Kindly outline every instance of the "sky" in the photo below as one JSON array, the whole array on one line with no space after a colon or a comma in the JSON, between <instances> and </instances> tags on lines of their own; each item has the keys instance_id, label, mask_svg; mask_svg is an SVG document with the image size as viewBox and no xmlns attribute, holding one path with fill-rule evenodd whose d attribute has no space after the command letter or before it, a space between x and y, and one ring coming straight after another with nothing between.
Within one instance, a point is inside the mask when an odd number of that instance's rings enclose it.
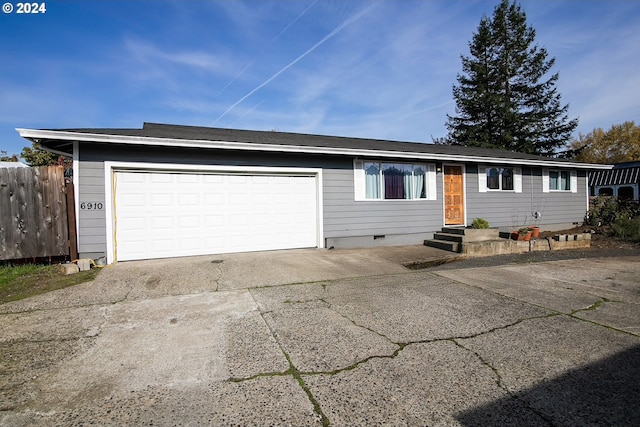
<instances>
[{"instance_id":1,"label":"sky","mask_svg":"<svg viewBox=\"0 0 640 427\"><path fill-rule=\"evenodd\" d=\"M461 70L461 55L469 55L468 46L483 15L491 16L498 0L148 0L72 0L39 2L41 13L17 14L18 2L4 2L0 20L0 150L16 155L31 143L19 137L15 129L112 128L139 128L146 122L305 133L429 143L446 135L447 114L456 115L452 89ZM520 0L529 25L536 30L536 43L557 60L552 71L560 74L556 86L572 117L580 120L574 136L628 121L640 121L640 0Z\"/></svg>"}]
</instances>

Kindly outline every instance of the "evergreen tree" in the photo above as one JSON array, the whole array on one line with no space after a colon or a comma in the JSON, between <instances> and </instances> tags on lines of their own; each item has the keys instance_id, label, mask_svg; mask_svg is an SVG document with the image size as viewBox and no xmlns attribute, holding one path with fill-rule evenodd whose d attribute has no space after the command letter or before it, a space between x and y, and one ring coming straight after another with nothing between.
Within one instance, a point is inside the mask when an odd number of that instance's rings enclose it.
<instances>
[{"instance_id":1,"label":"evergreen tree","mask_svg":"<svg viewBox=\"0 0 640 427\"><path fill-rule=\"evenodd\" d=\"M493 18L483 16L470 44L470 56L461 56L463 73L456 76L458 84L453 86L453 95L456 101L456 116L447 116L449 135L439 142L462 145L504 149L532 154L553 155L556 148L563 146L570 140L571 134L578 124L577 119L568 120L568 105L561 106L561 98L555 86L559 74L548 74L555 62L555 58L547 59L547 50L534 45L535 30L526 24L526 16L519 5L509 0L503 0L494 10Z\"/></svg>"}]
</instances>

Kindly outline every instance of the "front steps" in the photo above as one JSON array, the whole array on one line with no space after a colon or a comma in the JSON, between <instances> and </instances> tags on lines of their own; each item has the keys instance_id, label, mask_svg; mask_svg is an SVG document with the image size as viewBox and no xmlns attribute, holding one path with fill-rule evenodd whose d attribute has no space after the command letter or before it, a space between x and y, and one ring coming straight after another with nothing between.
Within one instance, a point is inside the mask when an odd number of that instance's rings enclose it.
<instances>
[{"instance_id":1,"label":"front steps","mask_svg":"<svg viewBox=\"0 0 640 427\"><path fill-rule=\"evenodd\" d=\"M463 248L466 243L490 241L496 240L500 240L499 229L473 229L461 227L443 227L440 232L436 232L433 239L424 241L424 246L434 247L458 253L463 253Z\"/></svg>"},{"instance_id":2,"label":"front steps","mask_svg":"<svg viewBox=\"0 0 640 427\"><path fill-rule=\"evenodd\" d=\"M536 251L584 248L590 247L591 235L587 233L572 235L557 235L552 238L533 239L529 241L516 241L510 239L510 233L501 232L497 229L475 229L460 227L443 227L440 232L436 232L433 239L424 241L424 245L470 256L485 256Z\"/></svg>"}]
</instances>

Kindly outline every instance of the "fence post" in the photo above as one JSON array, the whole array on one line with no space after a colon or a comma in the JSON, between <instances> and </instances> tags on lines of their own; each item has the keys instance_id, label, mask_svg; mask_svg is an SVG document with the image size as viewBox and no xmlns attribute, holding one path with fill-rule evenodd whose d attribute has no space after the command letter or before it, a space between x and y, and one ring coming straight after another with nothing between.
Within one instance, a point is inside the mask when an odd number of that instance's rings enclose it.
<instances>
[{"instance_id":1,"label":"fence post","mask_svg":"<svg viewBox=\"0 0 640 427\"><path fill-rule=\"evenodd\" d=\"M76 225L75 210L74 187L73 182L67 182L65 185L66 198L67 212L67 219L69 243L69 251L70 257L72 261L78 259Z\"/></svg>"}]
</instances>

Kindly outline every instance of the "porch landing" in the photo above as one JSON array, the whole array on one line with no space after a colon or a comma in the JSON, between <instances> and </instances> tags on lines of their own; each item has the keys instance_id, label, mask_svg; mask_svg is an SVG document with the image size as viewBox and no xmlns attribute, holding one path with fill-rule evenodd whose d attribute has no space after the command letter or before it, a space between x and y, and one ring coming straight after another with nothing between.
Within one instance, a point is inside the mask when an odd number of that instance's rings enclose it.
<instances>
[{"instance_id":1,"label":"porch landing","mask_svg":"<svg viewBox=\"0 0 640 427\"><path fill-rule=\"evenodd\" d=\"M512 240L509 232L502 232L498 229L475 229L460 227L443 227L440 232L435 233L433 239L424 241L425 246L434 247L469 256L486 256L537 251L573 249L580 248L586 248L591 246L591 234L587 233L563 235L559 234L552 237L533 239L526 241Z\"/></svg>"}]
</instances>

